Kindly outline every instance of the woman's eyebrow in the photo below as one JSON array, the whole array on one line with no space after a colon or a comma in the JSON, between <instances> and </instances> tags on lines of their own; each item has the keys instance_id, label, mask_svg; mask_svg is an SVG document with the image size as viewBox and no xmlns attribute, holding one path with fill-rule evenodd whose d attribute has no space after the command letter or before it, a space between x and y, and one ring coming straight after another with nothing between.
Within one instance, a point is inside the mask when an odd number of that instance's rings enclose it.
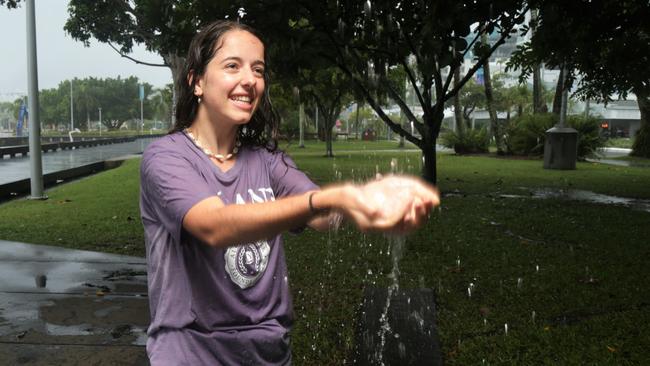
<instances>
[{"instance_id":1,"label":"woman's eyebrow","mask_svg":"<svg viewBox=\"0 0 650 366\"><path fill-rule=\"evenodd\" d=\"M221 60L221 63L229 61L236 61L240 63L244 63L243 62L242 58L235 56L232 56L228 57L224 58L226 59ZM252 62L252 65L256 65L254 66L260 65L265 66L265 62L262 60L256 60Z\"/></svg>"}]
</instances>

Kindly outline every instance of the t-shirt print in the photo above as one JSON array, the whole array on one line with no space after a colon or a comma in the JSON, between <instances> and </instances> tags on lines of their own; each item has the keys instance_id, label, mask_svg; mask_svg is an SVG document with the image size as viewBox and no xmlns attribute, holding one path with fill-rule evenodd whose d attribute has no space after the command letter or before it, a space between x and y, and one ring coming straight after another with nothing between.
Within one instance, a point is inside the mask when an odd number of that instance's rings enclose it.
<instances>
[{"instance_id":1,"label":"t-shirt print","mask_svg":"<svg viewBox=\"0 0 650 366\"><path fill-rule=\"evenodd\" d=\"M267 267L270 250L270 246L266 240L230 247L224 252L225 265L225 269L233 283L237 285L242 289L248 288L254 285L261 277L264 273Z\"/></svg>"}]
</instances>

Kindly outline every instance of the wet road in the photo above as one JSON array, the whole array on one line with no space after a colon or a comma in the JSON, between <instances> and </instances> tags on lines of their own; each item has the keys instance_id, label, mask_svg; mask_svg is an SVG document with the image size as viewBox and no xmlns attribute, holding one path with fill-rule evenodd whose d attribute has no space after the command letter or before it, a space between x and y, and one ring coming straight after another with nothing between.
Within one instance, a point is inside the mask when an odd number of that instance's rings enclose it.
<instances>
[{"instance_id":1,"label":"wet road","mask_svg":"<svg viewBox=\"0 0 650 366\"><path fill-rule=\"evenodd\" d=\"M149 319L145 259L141 258L4 241L0 241L0 361L9 364L25 363L36 364L147 364L144 347Z\"/></svg>"},{"instance_id":2,"label":"wet road","mask_svg":"<svg viewBox=\"0 0 650 366\"><path fill-rule=\"evenodd\" d=\"M71 150L63 150L55 152L50 152L42 154L43 168L43 174L65 170L89 164L113 159L125 156L142 153L149 143L156 139L150 138L143 138L132 142L107 145ZM30 169L29 156L21 157L0 159L0 185L30 178Z\"/></svg>"}]
</instances>

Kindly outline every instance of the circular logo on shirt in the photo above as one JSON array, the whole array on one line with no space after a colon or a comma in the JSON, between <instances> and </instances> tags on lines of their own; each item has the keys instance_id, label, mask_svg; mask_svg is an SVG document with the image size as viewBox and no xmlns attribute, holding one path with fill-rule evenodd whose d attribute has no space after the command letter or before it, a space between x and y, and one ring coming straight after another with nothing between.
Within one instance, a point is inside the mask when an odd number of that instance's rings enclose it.
<instances>
[{"instance_id":1,"label":"circular logo on shirt","mask_svg":"<svg viewBox=\"0 0 650 366\"><path fill-rule=\"evenodd\" d=\"M255 243L244 244L237 246L229 247L224 254L225 262L225 270L229 275L231 280L241 288L245 289L254 285L263 274L267 267L270 247L267 241L259 241Z\"/></svg>"}]
</instances>

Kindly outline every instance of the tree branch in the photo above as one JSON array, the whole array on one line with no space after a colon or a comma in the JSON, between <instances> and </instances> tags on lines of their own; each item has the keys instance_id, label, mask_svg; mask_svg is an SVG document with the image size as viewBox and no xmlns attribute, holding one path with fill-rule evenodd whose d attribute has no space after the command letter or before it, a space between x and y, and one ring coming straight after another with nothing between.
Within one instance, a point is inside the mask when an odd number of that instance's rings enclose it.
<instances>
[{"instance_id":1,"label":"tree branch","mask_svg":"<svg viewBox=\"0 0 650 366\"><path fill-rule=\"evenodd\" d=\"M460 90L475 73L489 58L498 47L505 42L505 40L510 34L510 33L514 27L518 23L515 21L510 27L507 32L503 32L501 36L497 42L493 45L487 53L480 58L477 62L466 74L459 82L455 87L445 94L443 101L443 103L450 99L456 93ZM527 5L522 11L518 18L525 15L525 14L531 6ZM448 81L445 85L444 90L448 90L450 82L453 78L448 78ZM480 31L484 31L487 27L483 27L485 28Z\"/></svg>"},{"instance_id":2,"label":"tree branch","mask_svg":"<svg viewBox=\"0 0 650 366\"><path fill-rule=\"evenodd\" d=\"M123 53L118 49L110 42L106 43L121 56L121 57L126 58L136 63L136 64L140 64L148 66L161 67L169 67L171 66L166 63L162 64L157 64L141 61L134 58Z\"/></svg>"},{"instance_id":3,"label":"tree branch","mask_svg":"<svg viewBox=\"0 0 650 366\"><path fill-rule=\"evenodd\" d=\"M404 36L405 40L409 47L409 48L416 59L416 64L422 65L421 55L418 54L412 41L406 33L402 32ZM416 81L413 77L411 81L414 90L422 107L426 110L426 104L422 93L417 86ZM399 42L399 39L396 41ZM407 69L409 68L404 67ZM399 31L398 34L399 37Z\"/></svg>"},{"instance_id":4,"label":"tree branch","mask_svg":"<svg viewBox=\"0 0 650 366\"><path fill-rule=\"evenodd\" d=\"M422 149L422 141L409 133L398 124L394 123L384 112L383 110L358 78L356 78L344 62L340 62L326 55L325 57L335 64L347 75L357 88L361 92L368 103L382 120L395 132L414 144ZM344 59L340 49L336 44L331 34L327 32L328 37L333 42L340 57Z\"/></svg>"}]
</instances>

